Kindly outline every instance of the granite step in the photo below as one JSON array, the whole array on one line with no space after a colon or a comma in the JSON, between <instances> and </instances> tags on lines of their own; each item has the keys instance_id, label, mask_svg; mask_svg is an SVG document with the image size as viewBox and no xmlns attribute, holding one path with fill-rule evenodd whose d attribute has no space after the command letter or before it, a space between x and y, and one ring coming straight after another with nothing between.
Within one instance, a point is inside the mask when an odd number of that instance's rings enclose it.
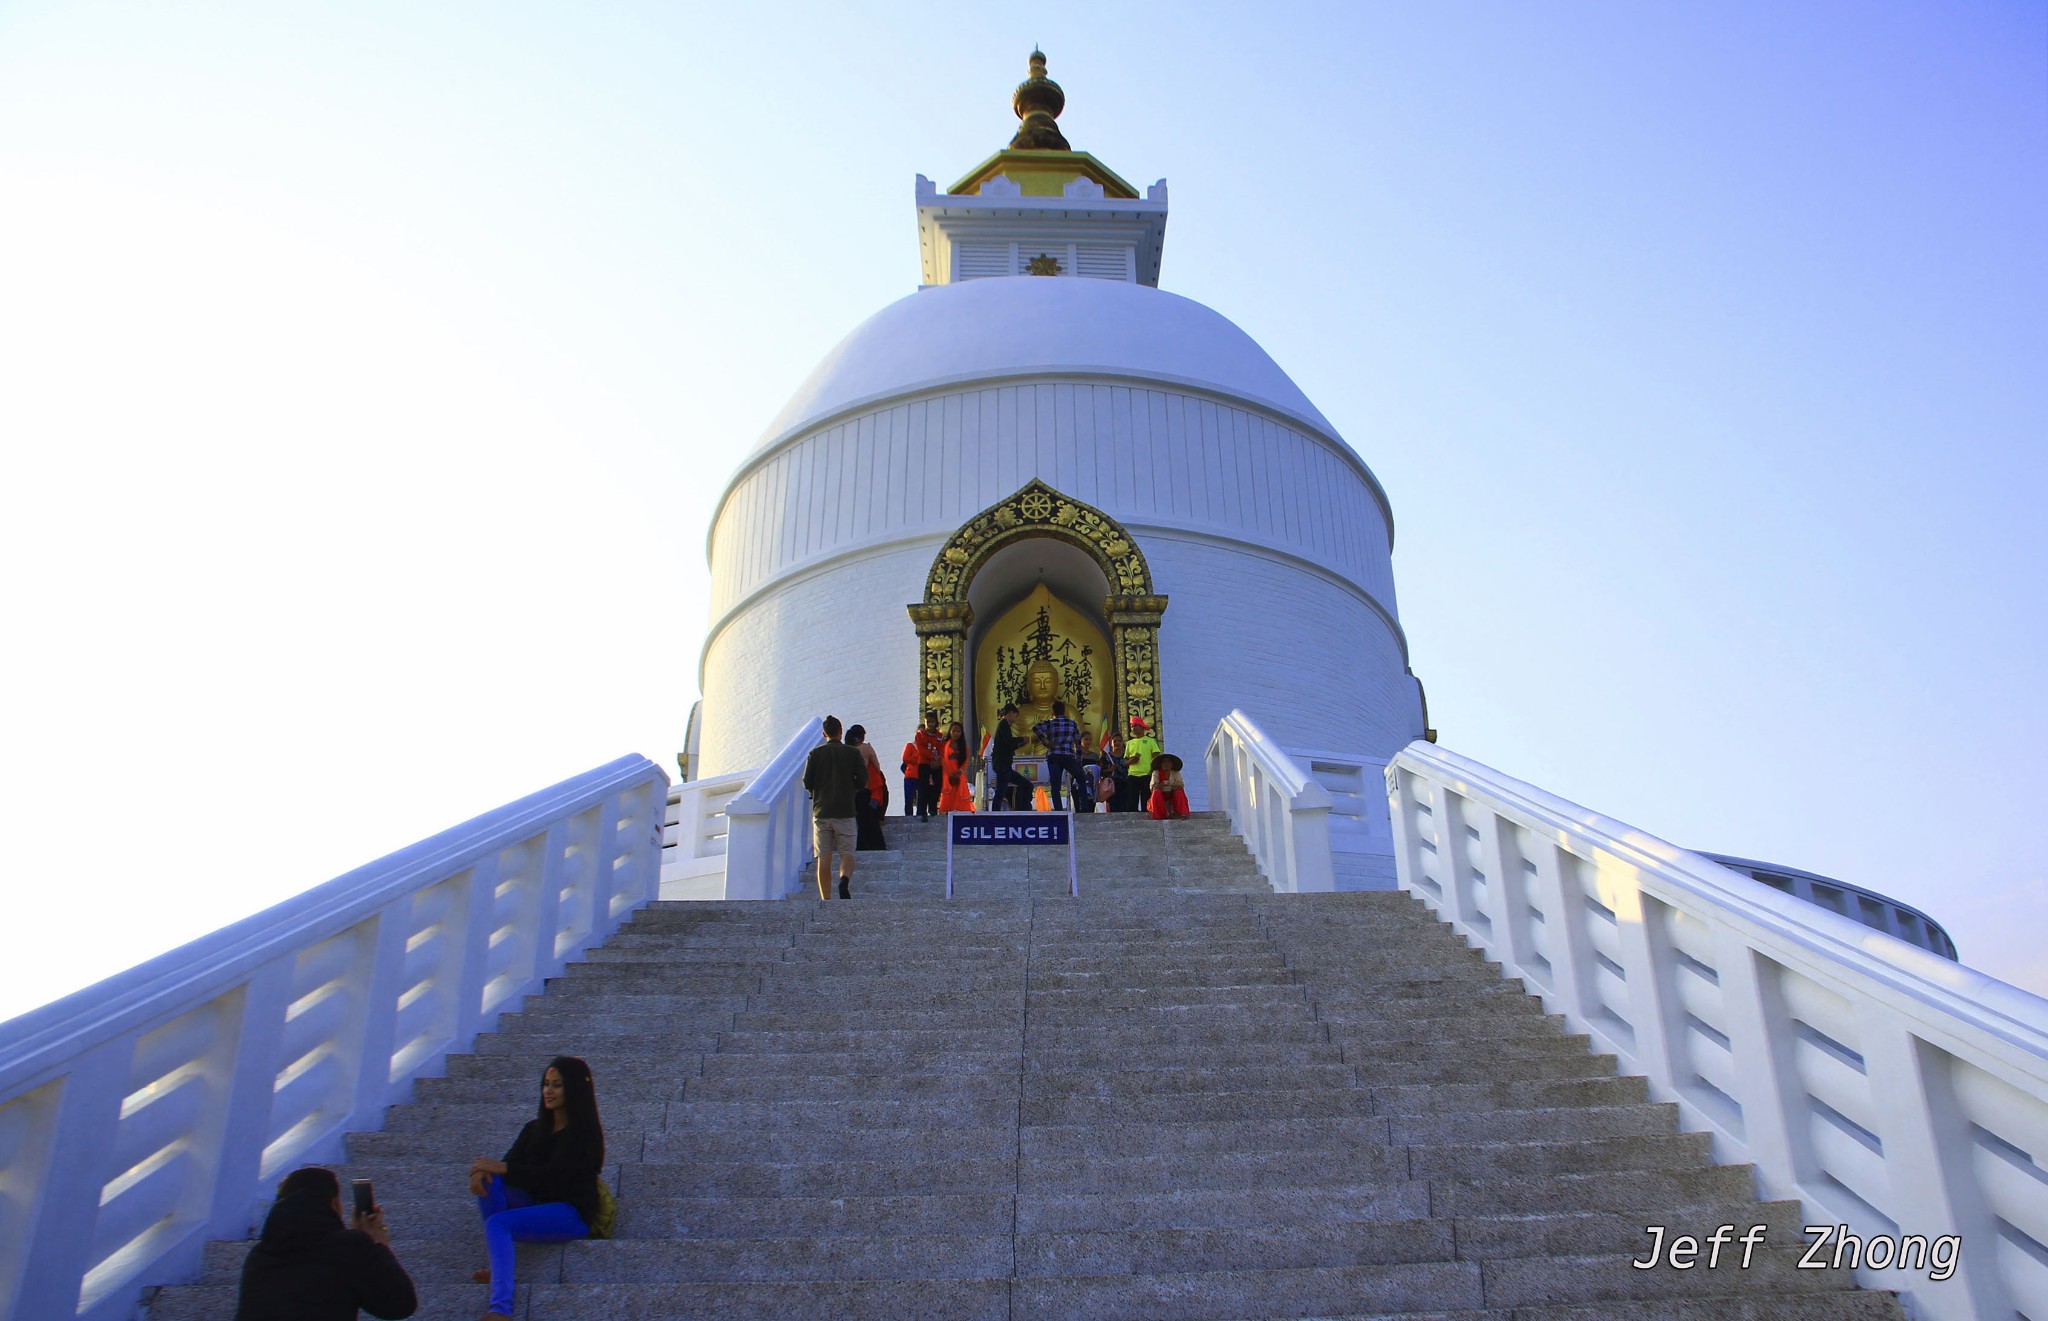
<instances>
[{"instance_id":1,"label":"granite step","mask_svg":"<svg viewBox=\"0 0 2048 1321\"><path fill-rule=\"evenodd\" d=\"M714 1197L775 1198L850 1198L855 1197L1014 1194L1018 1189L1015 1157L950 1156L937 1159L842 1159L787 1162L686 1159L638 1162L627 1166L617 1194L622 1202L646 1196L661 1199Z\"/></svg>"},{"instance_id":2,"label":"granite step","mask_svg":"<svg viewBox=\"0 0 2048 1321\"><path fill-rule=\"evenodd\" d=\"M568 1283L535 1285L527 1316L558 1321L619 1321L623 1318L772 1318L778 1321L841 1321L854 1317L900 1318L904 1321L1011 1321L1009 1280L996 1278L983 1280L924 1280L686 1284L682 1283Z\"/></svg>"}]
</instances>

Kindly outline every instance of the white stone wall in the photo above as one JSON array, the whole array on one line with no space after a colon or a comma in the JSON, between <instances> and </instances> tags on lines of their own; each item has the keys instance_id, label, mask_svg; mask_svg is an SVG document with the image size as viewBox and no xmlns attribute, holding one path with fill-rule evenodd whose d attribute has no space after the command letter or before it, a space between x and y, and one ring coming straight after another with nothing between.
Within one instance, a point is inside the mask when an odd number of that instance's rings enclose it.
<instances>
[{"instance_id":1,"label":"white stone wall","mask_svg":"<svg viewBox=\"0 0 2048 1321\"><path fill-rule=\"evenodd\" d=\"M1167 749L1184 757L1191 798L1200 790L1206 803L1202 761L1215 726L1233 708L1242 708L1274 742L1287 749L1339 748L1373 757L1388 757L1424 732L1419 698L1392 627L1355 589L1301 565L1272 559L1253 550L1170 534L1139 535L1170 602L1160 633Z\"/></svg>"},{"instance_id":2,"label":"white stone wall","mask_svg":"<svg viewBox=\"0 0 2048 1321\"><path fill-rule=\"evenodd\" d=\"M1188 391L1090 382L1045 382L933 393L863 412L796 439L757 462L736 481L716 516L710 540L713 625L754 591L784 575L850 550L912 537L947 536L968 518L1035 477L1124 521L1227 535L1305 559L1353 582L1395 615L1388 520L1355 458L1269 414Z\"/></svg>"},{"instance_id":3,"label":"white stone wall","mask_svg":"<svg viewBox=\"0 0 2048 1321\"><path fill-rule=\"evenodd\" d=\"M905 606L921 598L925 576L943 537L837 562L818 571L794 574L768 591L708 640L704 656L700 778L764 766L802 723L813 716L838 715L845 724L864 724L893 777L902 744L911 736L917 699L916 640ZM900 787L892 783L892 798L900 811Z\"/></svg>"}]
</instances>

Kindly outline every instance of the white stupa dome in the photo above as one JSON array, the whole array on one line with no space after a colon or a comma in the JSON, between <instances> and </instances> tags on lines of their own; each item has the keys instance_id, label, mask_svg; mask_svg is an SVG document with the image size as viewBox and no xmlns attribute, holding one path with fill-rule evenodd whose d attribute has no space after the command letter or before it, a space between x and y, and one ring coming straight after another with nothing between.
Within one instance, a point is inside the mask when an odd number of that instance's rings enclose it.
<instances>
[{"instance_id":1,"label":"white stupa dome","mask_svg":"<svg viewBox=\"0 0 2048 1321\"><path fill-rule=\"evenodd\" d=\"M768 427L756 454L835 415L921 391L1028 376L1095 377L1180 385L1244 401L1334 438L1336 432L1295 383L1251 337L1220 313L1189 299L1144 285L1105 280L1015 276L928 287L901 299L861 323L824 358Z\"/></svg>"}]
</instances>

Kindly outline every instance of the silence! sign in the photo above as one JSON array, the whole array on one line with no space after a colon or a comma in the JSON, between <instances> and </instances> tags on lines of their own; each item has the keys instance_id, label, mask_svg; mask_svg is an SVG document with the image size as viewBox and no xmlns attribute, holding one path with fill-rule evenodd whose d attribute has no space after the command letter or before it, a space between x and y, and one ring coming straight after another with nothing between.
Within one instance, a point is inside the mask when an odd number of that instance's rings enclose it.
<instances>
[{"instance_id":1,"label":"silence! sign","mask_svg":"<svg viewBox=\"0 0 2048 1321\"><path fill-rule=\"evenodd\" d=\"M1005 812L971 813L948 813L948 834L946 892L949 899L954 895L954 851L956 847L1039 845L1065 846L1069 854L1070 896L1078 897L1073 813Z\"/></svg>"}]
</instances>

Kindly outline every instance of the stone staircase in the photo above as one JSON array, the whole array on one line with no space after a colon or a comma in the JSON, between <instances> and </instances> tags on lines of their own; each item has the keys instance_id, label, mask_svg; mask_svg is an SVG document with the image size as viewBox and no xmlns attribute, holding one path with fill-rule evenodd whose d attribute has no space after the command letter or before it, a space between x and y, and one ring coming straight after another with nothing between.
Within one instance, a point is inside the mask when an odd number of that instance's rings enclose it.
<instances>
[{"instance_id":1,"label":"stone staircase","mask_svg":"<svg viewBox=\"0 0 2048 1321\"><path fill-rule=\"evenodd\" d=\"M499 1154L534 1108L539 1070L553 1053L580 1053L594 1065L621 1210L615 1239L520 1250L521 1318L1238 1318L1398 1316L1459 1321L1901 1318L1891 1294L1857 1292L1845 1272L1797 1269L1798 1207L1755 1202L1748 1170L1712 1167L1705 1138L1677 1132L1674 1107L1648 1103L1643 1080L1623 1077L1403 893L1274 896L1220 818L1081 817L1081 899L1068 899L1064 849L962 850L956 901L943 901L943 827L890 820L891 853L862 855L852 902L656 904L390 1113L385 1131L351 1136L346 1176L372 1176L428 1318L475 1321L487 1300L468 1275L484 1258L464 1174L473 1155ZM1746 1270L1732 1245L1716 1268L1634 1270L1651 1223L1698 1235L1759 1222L1770 1234ZM159 1292L155 1321L230 1317L244 1243L211 1244L201 1282Z\"/></svg>"}]
</instances>

